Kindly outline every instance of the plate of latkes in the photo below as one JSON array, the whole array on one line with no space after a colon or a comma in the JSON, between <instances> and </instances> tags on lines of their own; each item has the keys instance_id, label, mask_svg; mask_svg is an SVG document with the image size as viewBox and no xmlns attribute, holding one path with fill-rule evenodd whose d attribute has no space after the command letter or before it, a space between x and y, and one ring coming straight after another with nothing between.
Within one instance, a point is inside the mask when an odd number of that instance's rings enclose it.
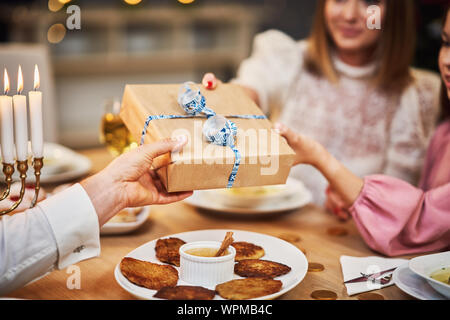
<instances>
[{"instance_id":1,"label":"plate of latkes","mask_svg":"<svg viewBox=\"0 0 450 320\"><path fill-rule=\"evenodd\" d=\"M302 207L308 204L312 201L312 195L302 182L293 178L288 178L285 185L277 185L254 187L234 188L228 189L206 190L195 191L192 196L184 200L186 203L199 208L221 213L228 213L250 215L261 214L265 215L284 212L294 210Z\"/></svg>"},{"instance_id":2,"label":"plate of latkes","mask_svg":"<svg viewBox=\"0 0 450 320\"><path fill-rule=\"evenodd\" d=\"M296 287L305 277L308 267L308 262L302 251L288 242L276 237L254 232L234 230L200 230L170 235L153 240L139 247L132 251L118 263L114 271L116 280L121 287L138 299L203 300L270 300L281 296ZM208 287L188 283L180 279L180 261L179 248L187 243L195 243L201 241L214 241L221 242L228 231L233 232L233 246L236 252L234 268L234 273L231 280Z\"/></svg>"},{"instance_id":3,"label":"plate of latkes","mask_svg":"<svg viewBox=\"0 0 450 320\"><path fill-rule=\"evenodd\" d=\"M148 217L150 212L150 206L145 206L147 207L129 208L124 209L118 213L100 228L100 235L104 235L125 234L131 232L137 229L144 224Z\"/></svg>"}]
</instances>

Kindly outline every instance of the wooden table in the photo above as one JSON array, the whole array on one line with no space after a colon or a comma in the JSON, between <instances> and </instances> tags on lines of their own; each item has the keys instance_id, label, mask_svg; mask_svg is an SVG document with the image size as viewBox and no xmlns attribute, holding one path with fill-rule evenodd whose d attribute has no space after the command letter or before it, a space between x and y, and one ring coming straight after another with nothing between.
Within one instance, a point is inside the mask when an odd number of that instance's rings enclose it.
<instances>
[{"instance_id":1,"label":"wooden table","mask_svg":"<svg viewBox=\"0 0 450 320\"><path fill-rule=\"evenodd\" d=\"M359 235L354 223L350 221L343 223L320 208L311 205L298 210L269 218L257 219L230 217L210 212L201 211L183 202L164 206L153 206L148 220L142 227L131 234L101 237L101 253L100 257L81 262L77 264L81 273L81 289L68 289L67 282L71 280L69 270L59 270L23 288L11 293L10 297L33 299L134 299L134 297L120 287L114 279L114 268L121 259L132 250L141 245L154 239L181 232L206 229L233 229L251 231L277 236L287 233L301 236L298 246L305 250L308 261L322 263L326 269L321 272L308 272L300 284L280 298L291 300L310 300L312 291L324 289L333 291L338 295L338 299L358 299L358 296L348 297L344 284L339 259L341 255L358 256L363 257L377 254L369 249ZM107 165L112 158L105 149L92 149L79 152L90 158L93 164L92 173L99 171ZM374 292L382 295L387 300L412 299L394 285ZM339 237L327 235L327 228L341 226L348 230L348 235Z\"/></svg>"}]
</instances>

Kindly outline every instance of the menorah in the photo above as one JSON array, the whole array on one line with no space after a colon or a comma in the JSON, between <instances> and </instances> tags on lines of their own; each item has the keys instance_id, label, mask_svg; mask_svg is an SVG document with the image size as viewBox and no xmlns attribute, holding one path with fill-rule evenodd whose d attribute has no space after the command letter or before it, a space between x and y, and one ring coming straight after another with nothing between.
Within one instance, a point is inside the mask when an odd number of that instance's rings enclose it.
<instances>
[{"instance_id":1,"label":"menorah","mask_svg":"<svg viewBox=\"0 0 450 320\"><path fill-rule=\"evenodd\" d=\"M0 216L10 213L16 209L21 203L23 199L25 193L27 173L28 169L28 160L23 161L16 161L17 169L19 173L19 177L21 182L21 187L19 197L12 206L8 209L0 211ZM31 203L30 209L36 205L40 189L40 180L41 170L43 166L43 157L39 158L33 158L32 163L33 168L34 166L35 184L35 193ZM5 178L6 188L0 198L0 201L2 201L8 197L10 193L11 187L13 180L12 176L15 171L14 164L3 163L3 171Z\"/></svg>"},{"instance_id":2,"label":"menorah","mask_svg":"<svg viewBox=\"0 0 450 320\"><path fill-rule=\"evenodd\" d=\"M22 95L23 87L23 79L21 67L19 64L17 94L12 97L8 96L9 88L9 79L6 68L4 74L4 95L0 96L1 130L1 146L3 167L3 171L5 178L6 188L0 198L0 201L7 199L10 194L16 164L17 169L21 183L20 193L18 198L11 207L0 212L0 216L11 213L21 204L24 198L26 187L26 182L28 167L28 126L27 103L26 96ZM30 208L34 207L37 202L40 189L40 182L41 170L43 166L43 136L42 113L42 94L38 89L40 85L38 68L35 66L34 90L29 92L28 96L29 100L30 118L32 149L33 156L32 163L35 177L34 196L32 200Z\"/></svg>"}]
</instances>

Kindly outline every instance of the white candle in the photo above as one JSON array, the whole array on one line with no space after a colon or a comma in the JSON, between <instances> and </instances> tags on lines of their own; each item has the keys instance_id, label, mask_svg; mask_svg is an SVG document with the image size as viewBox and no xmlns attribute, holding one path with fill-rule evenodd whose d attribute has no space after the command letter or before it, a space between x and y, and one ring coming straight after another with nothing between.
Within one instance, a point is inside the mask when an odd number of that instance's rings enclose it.
<instances>
[{"instance_id":1,"label":"white candle","mask_svg":"<svg viewBox=\"0 0 450 320\"><path fill-rule=\"evenodd\" d=\"M0 97L0 103L1 125L1 143L2 159L3 163L14 164L14 146L13 117L12 98L6 95L8 94L10 88L9 83L9 78L6 69L4 71L4 95Z\"/></svg>"},{"instance_id":2,"label":"white candle","mask_svg":"<svg viewBox=\"0 0 450 320\"><path fill-rule=\"evenodd\" d=\"M42 92L38 90L40 85L39 72L36 64L35 66L34 81L34 91L30 91L29 94L30 118L31 130L31 147L33 154L34 158L39 158L43 157L43 137L42 104Z\"/></svg>"},{"instance_id":3,"label":"white candle","mask_svg":"<svg viewBox=\"0 0 450 320\"><path fill-rule=\"evenodd\" d=\"M27 116L27 107L26 96L21 95L23 88L23 77L21 67L19 64L18 80L17 95L13 96L14 121L15 127L15 132L16 152L18 161L23 161L27 160L28 152L28 139Z\"/></svg>"}]
</instances>

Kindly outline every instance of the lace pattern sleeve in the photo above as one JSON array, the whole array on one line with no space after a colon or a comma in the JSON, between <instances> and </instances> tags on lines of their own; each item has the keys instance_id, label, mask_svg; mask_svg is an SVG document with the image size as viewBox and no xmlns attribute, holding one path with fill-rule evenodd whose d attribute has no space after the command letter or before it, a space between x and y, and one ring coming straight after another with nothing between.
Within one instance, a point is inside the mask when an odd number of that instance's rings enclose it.
<instances>
[{"instance_id":1,"label":"lace pattern sleeve","mask_svg":"<svg viewBox=\"0 0 450 320\"><path fill-rule=\"evenodd\" d=\"M413 73L416 82L406 89L400 100L400 105L393 118L390 129L390 143L388 147L385 169L383 173L392 176L402 179L412 184L416 185L418 181L429 141L434 130L438 112L439 90L440 84L438 76L429 72L414 70Z\"/></svg>"},{"instance_id":2,"label":"lace pattern sleeve","mask_svg":"<svg viewBox=\"0 0 450 320\"><path fill-rule=\"evenodd\" d=\"M272 106L282 107L284 98L302 63L302 48L306 43L300 41L300 44L282 32L274 30L270 30L259 34L255 37L251 56L242 62L238 70L236 78L231 81L233 82L252 89L257 92L261 109L266 113L270 111Z\"/></svg>"}]
</instances>

